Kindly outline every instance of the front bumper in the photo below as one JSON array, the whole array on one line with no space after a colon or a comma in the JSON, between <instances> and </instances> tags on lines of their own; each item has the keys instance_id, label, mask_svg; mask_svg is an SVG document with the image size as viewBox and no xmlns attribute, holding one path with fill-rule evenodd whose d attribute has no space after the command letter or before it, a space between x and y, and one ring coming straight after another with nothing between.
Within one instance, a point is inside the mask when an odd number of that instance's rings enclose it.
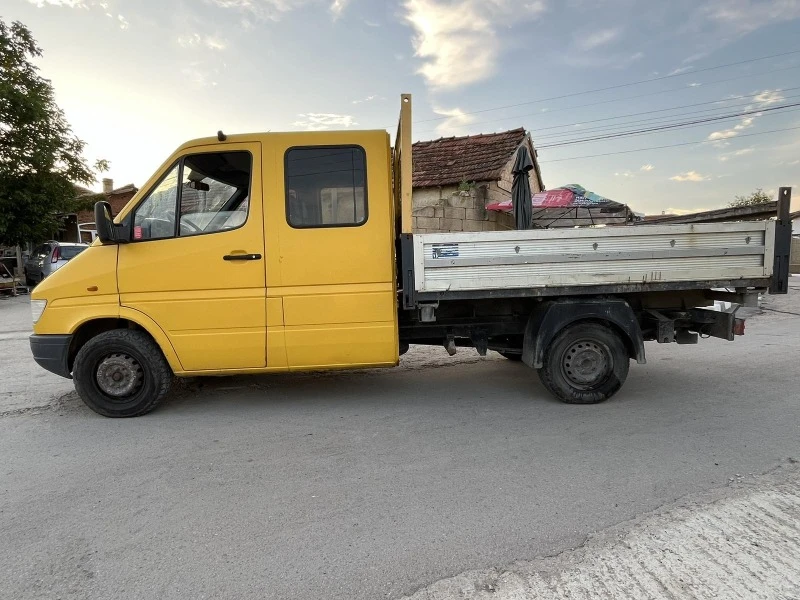
<instances>
[{"instance_id":1,"label":"front bumper","mask_svg":"<svg viewBox=\"0 0 800 600\"><path fill-rule=\"evenodd\" d=\"M49 371L63 377L72 379L68 363L69 349L72 335L37 335L35 334L30 336L30 344L34 359L40 366Z\"/></svg>"}]
</instances>

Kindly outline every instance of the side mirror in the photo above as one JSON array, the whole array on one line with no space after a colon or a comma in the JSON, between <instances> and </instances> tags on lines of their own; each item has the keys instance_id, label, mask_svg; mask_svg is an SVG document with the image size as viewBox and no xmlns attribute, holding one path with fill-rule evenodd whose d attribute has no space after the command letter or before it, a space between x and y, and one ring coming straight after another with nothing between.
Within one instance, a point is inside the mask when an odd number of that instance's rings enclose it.
<instances>
[{"instance_id":1,"label":"side mirror","mask_svg":"<svg viewBox=\"0 0 800 600\"><path fill-rule=\"evenodd\" d=\"M112 242L113 243L117 241L115 236L114 225L112 219L110 203L104 201L100 201L95 204L94 209L95 225L98 238L104 243Z\"/></svg>"}]
</instances>

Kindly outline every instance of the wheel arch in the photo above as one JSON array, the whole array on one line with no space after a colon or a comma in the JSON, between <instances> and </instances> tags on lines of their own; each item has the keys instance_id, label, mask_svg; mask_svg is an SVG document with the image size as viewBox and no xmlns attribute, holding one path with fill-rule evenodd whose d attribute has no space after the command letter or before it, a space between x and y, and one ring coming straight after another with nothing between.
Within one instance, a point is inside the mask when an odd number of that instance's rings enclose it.
<instances>
[{"instance_id":1,"label":"wheel arch","mask_svg":"<svg viewBox=\"0 0 800 600\"><path fill-rule=\"evenodd\" d=\"M542 368L544 353L549 344L562 329L576 322L585 321L601 322L608 325L620 335L631 358L635 358L640 365L646 362L643 336L636 316L629 304L621 299L597 299L564 300L545 303L532 313L527 322L524 335L522 360L529 366L537 369Z\"/></svg>"},{"instance_id":2,"label":"wheel arch","mask_svg":"<svg viewBox=\"0 0 800 600\"><path fill-rule=\"evenodd\" d=\"M150 337L160 349L173 372L181 372L183 368L171 343L161 328L151 319L138 311L124 307L120 307L119 316L105 316L88 319L80 323L73 331L68 354L68 369L72 370L75 358L81 347L89 340L101 333L116 329L134 329L142 331Z\"/></svg>"}]
</instances>

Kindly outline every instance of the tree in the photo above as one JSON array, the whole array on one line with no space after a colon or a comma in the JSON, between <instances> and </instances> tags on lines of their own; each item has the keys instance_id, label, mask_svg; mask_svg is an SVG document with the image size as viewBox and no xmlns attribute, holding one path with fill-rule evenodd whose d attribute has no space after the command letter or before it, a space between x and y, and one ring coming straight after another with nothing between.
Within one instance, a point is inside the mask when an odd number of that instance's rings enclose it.
<instances>
[{"instance_id":1,"label":"tree","mask_svg":"<svg viewBox=\"0 0 800 600\"><path fill-rule=\"evenodd\" d=\"M735 196L735 199L728 205L731 207L739 207L752 206L772 202L774 199L760 188L754 192L746 196Z\"/></svg>"},{"instance_id":2,"label":"tree","mask_svg":"<svg viewBox=\"0 0 800 600\"><path fill-rule=\"evenodd\" d=\"M0 245L21 245L26 242L45 239L59 229L58 213L73 212L88 205L87 198L76 199L75 183L90 185L95 181L95 171L107 168L106 161L98 161L93 170L81 155L86 144L72 132L63 112L56 104L52 84L40 75L32 60L42 54L29 29L19 22L7 24L0 18Z\"/></svg>"}]
</instances>

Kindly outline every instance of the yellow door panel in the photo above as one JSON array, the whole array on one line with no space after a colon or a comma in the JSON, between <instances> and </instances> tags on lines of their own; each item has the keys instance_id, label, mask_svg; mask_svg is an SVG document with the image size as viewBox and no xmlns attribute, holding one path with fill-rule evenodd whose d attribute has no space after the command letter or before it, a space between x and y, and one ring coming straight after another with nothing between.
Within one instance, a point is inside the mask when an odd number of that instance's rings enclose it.
<instances>
[{"instance_id":1,"label":"yellow door panel","mask_svg":"<svg viewBox=\"0 0 800 600\"><path fill-rule=\"evenodd\" d=\"M313 325L381 322L387 320L387 315L392 315L394 310L394 292L350 293L327 294L321 289L319 294L312 295L284 297L284 308L285 322L287 326L302 325Z\"/></svg>"},{"instance_id":2,"label":"yellow door panel","mask_svg":"<svg viewBox=\"0 0 800 600\"><path fill-rule=\"evenodd\" d=\"M300 370L316 368L342 368L362 366L392 366L397 364L398 347L393 334L397 324L393 321L385 323L286 327L286 347L290 370Z\"/></svg>"},{"instance_id":3,"label":"yellow door panel","mask_svg":"<svg viewBox=\"0 0 800 600\"><path fill-rule=\"evenodd\" d=\"M267 367L274 370L286 370L288 366L286 354L284 323L283 299L279 297L270 297L266 298L267 316Z\"/></svg>"},{"instance_id":4,"label":"yellow door panel","mask_svg":"<svg viewBox=\"0 0 800 600\"><path fill-rule=\"evenodd\" d=\"M312 132L301 134L271 134L265 142L271 146L276 176L269 187L273 189L265 206L268 253L273 252L268 273L268 297L282 298L286 355L289 369L329 368L392 365L398 362L398 343L394 249L394 213L389 176L389 140L385 131L365 132ZM274 326L270 315L267 326Z\"/></svg>"},{"instance_id":5,"label":"yellow door panel","mask_svg":"<svg viewBox=\"0 0 800 600\"><path fill-rule=\"evenodd\" d=\"M284 318L283 299L281 298L269 297L266 299L267 319L267 323L269 327L276 327L284 325Z\"/></svg>"},{"instance_id":6,"label":"yellow door panel","mask_svg":"<svg viewBox=\"0 0 800 600\"><path fill-rule=\"evenodd\" d=\"M170 332L172 343L182 363L188 365L186 370L206 370L231 369L264 366L260 357L264 356L265 348L265 328L247 328L227 329L206 331L202 330L184 330ZM242 356L256 357L253 362L262 364L242 365Z\"/></svg>"},{"instance_id":7,"label":"yellow door panel","mask_svg":"<svg viewBox=\"0 0 800 600\"><path fill-rule=\"evenodd\" d=\"M284 327L281 326L277 327L267 327L267 368L275 370L286 370L288 367L286 352L285 333Z\"/></svg>"},{"instance_id":8,"label":"yellow door panel","mask_svg":"<svg viewBox=\"0 0 800 600\"><path fill-rule=\"evenodd\" d=\"M136 207L128 211L125 218L132 228L131 243L119 245L118 279L121 305L138 310L150 317L166 332L185 371L266 367L266 285L262 190L261 143L243 142L205 145L186 148L163 168L164 174ZM180 206L171 216L167 207L173 201L168 183L171 176L180 182L174 185ZM251 159L247 168L245 158L248 153Z\"/></svg>"}]
</instances>

